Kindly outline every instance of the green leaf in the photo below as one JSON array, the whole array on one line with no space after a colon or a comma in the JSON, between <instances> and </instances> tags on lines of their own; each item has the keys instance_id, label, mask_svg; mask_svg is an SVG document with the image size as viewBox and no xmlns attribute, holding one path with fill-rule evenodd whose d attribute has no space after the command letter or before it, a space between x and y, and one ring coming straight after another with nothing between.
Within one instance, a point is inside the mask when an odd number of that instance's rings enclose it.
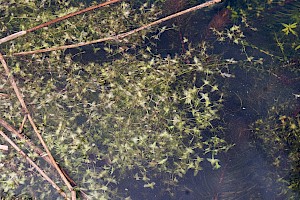
<instances>
[{"instance_id":1,"label":"green leaf","mask_svg":"<svg viewBox=\"0 0 300 200\"><path fill-rule=\"evenodd\" d=\"M168 159L169 158L166 158L158 162L159 165L161 165L165 163Z\"/></svg>"},{"instance_id":2,"label":"green leaf","mask_svg":"<svg viewBox=\"0 0 300 200\"><path fill-rule=\"evenodd\" d=\"M286 24L282 23L282 25L285 27L281 30L287 35L290 33L291 33L296 36L297 36L297 34L294 29L297 27L297 23L290 24Z\"/></svg>"},{"instance_id":3,"label":"green leaf","mask_svg":"<svg viewBox=\"0 0 300 200\"><path fill-rule=\"evenodd\" d=\"M211 164L213 167L213 169L219 169L221 167L219 163L220 160L219 159L211 158L207 158L207 159Z\"/></svg>"},{"instance_id":4,"label":"green leaf","mask_svg":"<svg viewBox=\"0 0 300 200\"><path fill-rule=\"evenodd\" d=\"M144 188L149 188L153 189L155 184L155 182L150 182L152 183L144 184Z\"/></svg>"}]
</instances>

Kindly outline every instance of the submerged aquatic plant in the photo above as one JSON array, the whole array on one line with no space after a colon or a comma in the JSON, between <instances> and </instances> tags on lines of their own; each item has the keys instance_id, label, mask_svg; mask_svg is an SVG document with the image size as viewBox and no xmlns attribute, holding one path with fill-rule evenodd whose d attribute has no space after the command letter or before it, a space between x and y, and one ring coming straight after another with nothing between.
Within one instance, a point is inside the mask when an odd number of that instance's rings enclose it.
<instances>
[{"instance_id":1,"label":"submerged aquatic plant","mask_svg":"<svg viewBox=\"0 0 300 200\"><path fill-rule=\"evenodd\" d=\"M282 23L282 25L285 27L282 29L282 33L283 32L287 35L291 33L292 34L296 36L297 36L297 34L294 29L297 28L297 23L290 24L286 24Z\"/></svg>"},{"instance_id":2,"label":"submerged aquatic plant","mask_svg":"<svg viewBox=\"0 0 300 200\"><path fill-rule=\"evenodd\" d=\"M22 122L28 113L33 117L41 134L54 157L66 174L73 179L71 182L76 191L87 194L90 198L104 199L118 196L117 183L133 172L135 178L144 182L144 187L155 187L154 175L158 173L178 177L184 176L189 169L194 170L196 174L201 168L202 161L206 158L217 169L221 164L216 161L218 152L226 151L231 147L225 141L208 131L215 128L214 121L219 119L218 112L222 105L222 93L219 88L216 78L227 63L214 56L209 56L203 46L191 45L183 56L163 56L153 53L147 39L151 31L142 31L134 37L113 41L95 48L96 53L100 48L105 56L94 54L98 61L84 63L76 60L73 51L57 51L26 57L10 57L6 59L17 82L18 87L22 93L29 109L24 112L20 109L20 103L13 95L6 78L0 80L1 91L11 95L7 98L1 99L0 108L2 123L1 129L5 132L12 132L11 127L17 127L22 124L21 132L38 145L30 125ZM49 46L75 43L125 32L130 27L140 26L157 17L160 11L154 4L133 2L129 3L123 2L117 5L106 7L105 9L63 21L53 27L48 27L1 45L1 50L9 55L20 51L44 48ZM2 195L8 198L20 196L39 199L56 198L52 190L32 169L27 163L23 164L22 156L16 156L14 150L0 154L1 166ZM32 0L25 2L7 2L0 7L3 12L1 27L3 38L13 29L19 31L48 20L52 18L52 7L62 7L62 9L53 9L56 16L60 16L85 6L74 1L62 1L47 5L43 2L36 3ZM55 180L58 176L53 174L51 164L39 159L40 156L27 147L25 139L20 141L14 136L14 141ZM56 182L62 189L67 190L60 181ZM84 54L80 48L80 54ZM19 4L23 7L14 6Z\"/></svg>"},{"instance_id":3,"label":"submerged aquatic plant","mask_svg":"<svg viewBox=\"0 0 300 200\"><path fill-rule=\"evenodd\" d=\"M299 197L300 182L299 171L299 161L300 133L299 135L300 128L300 124L299 113L295 116L288 116L283 114L284 108L287 105L283 105L279 108L273 107L269 112L269 116L263 119L257 120L253 125L253 129L258 139L263 142L260 146L266 153L268 157L272 162L274 168L280 169L281 174L277 181L288 184L291 191L295 191L294 195L290 196L295 198ZM286 189L282 188L282 193L285 194L291 192Z\"/></svg>"}]
</instances>

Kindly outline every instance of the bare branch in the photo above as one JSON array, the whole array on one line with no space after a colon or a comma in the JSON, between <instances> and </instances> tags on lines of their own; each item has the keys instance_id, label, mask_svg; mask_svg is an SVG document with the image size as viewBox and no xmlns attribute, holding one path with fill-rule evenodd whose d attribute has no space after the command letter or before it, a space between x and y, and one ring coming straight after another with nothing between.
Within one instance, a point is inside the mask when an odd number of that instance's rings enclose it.
<instances>
[{"instance_id":1,"label":"bare branch","mask_svg":"<svg viewBox=\"0 0 300 200\"><path fill-rule=\"evenodd\" d=\"M71 191L73 191L73 188L70 183L65 176L56 162L51 153L49 149L44 141L35 124L30 114L22 96L15 82L12 74L11 74L9 69L1 53L0 54L0 59L3 66L10 82L22 107L27 115L29 121L41 143L45 150L52 164L59 174L66 185L69 189Z\"/></svg>"},{"instance_id":2,"label":"bare branch","mask_svg":"<svg viewBox=\"0 0 300 200\"><path fill-rule=\"evenodd\" d=\"M26 134L20 134L22 133L18 131L12 126L4 120L0 118L0 125L1 125L8 131L15 135L21 140L25 141L25 142L28 146L31 149L47 162L49 164L53 166L51 161L48 155L42 150L38 147L34 145L31 141L24 136ZM64 171L61 167L60 167L62 171L66 177L69 181L71 183L75 186L77 185L72 178L69 177Z\"/></svg>"},{"instance_id":3,"label":"bare branch","mask_svg":"<svg viewBox=\"0 0 300 200\"><path fill-rule=\"evenodd\" d=\"M49 176L32 161L17 145L7 136L4 132L0 131L0 135L2 135L2 136L6 141L10 143L13 148L28 161L41 175L42 176L60 193L64 198L68 199L67 196L59 186L53 181L52 180Z\"/></svg>"},{"instance_id":4,"label":"bare branch","mask_svg":"<svg viewBox=\"0 0 300 200\"><path fill-rule=\"evenodd\" d=\"M22 36L26 34L50 25L66 19L83 13L105 6L121 1L123 0L108 0L107 2L101 3L97 5L89 7L85 9L71 13L61 17L55 19L39 25L35 27L29 29L25 31L21 31L0 39L0 44L14 39L18 37Z\"/></svg>"},{"instance_id":5,"label":"bare branch","mask_svg":"<svg viewBox=\"0 0 300 200\"><path fill-rule=\"evenodd\" d=\"M8 146L6 145L0 145L0 150L4 150L7 151L8 150Z\"/></svg>"},{"instance_id":6,"label":"bare branch","mask_svg":"<svg viewBox=\"0 0 300 200\"><path fill-rule=\"evenodd\" d=\"M206 7L210 6L217 3L221 2L223 0L212 0L196 6L182 11L163 18L138 28L125 33L120 34L118 35L100 39L95 40L86 42L81 42L77 44L60 46L59 47L55 47L44 49L15 53L11 55L15 56L19 56L28 55L39 53L42 53L51 51L68 49L73 48L84 46L92 44L99 43L106 41L115 40L121 39L133 34L139 32L143 30L159 24L161 23L188 13Z\"/></svg>"}]
</instances>

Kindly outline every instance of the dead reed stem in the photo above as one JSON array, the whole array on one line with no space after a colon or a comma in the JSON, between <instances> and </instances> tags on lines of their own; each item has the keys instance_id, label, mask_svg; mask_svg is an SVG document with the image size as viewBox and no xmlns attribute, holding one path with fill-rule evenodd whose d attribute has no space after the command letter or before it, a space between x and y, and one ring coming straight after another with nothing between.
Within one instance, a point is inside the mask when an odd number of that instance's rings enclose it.
<instances>
[{"instance_id":1,"label":"dead reed stem","mask_svg":"<svg viewBox=\"0 0 300 200\"><path fill-rule=\"evenodd\" d=\"M26 138L25 134L21 134L21 132L16 130L16 129L4 120L0 118L0 125L1 125L8 131L15 135L21 140L25 141L25 142L27 145L29 147L49 164L53 166L51 161L48 155L41 149L33 144L30 140ZM60 167L62 171L65 175L66 177L69 181L71 183L74 185L77 185L72 178L69 177L64 171L61 167Z\"/></svg>"},{"instance_id":2,"label":"dead reed stem","mask_svg":"<svg viewBox=\"0 0 300 200\"><path fill-rule=\"evenodd\" d=\"M119 40L124 38L135 33L139 32L143 30L159 24L161 23L188 13L194 11L198 10L202 8L210 6L217 3L221 2L223 0L212 0L207 2L206 2L188 9L181 11L163 18L138 28L125 33L123 33L113 36L95 40L86 42L76 43L78 44L59 46L60 47L55 47L44 49L30 51L15 53L11 55L16 56L21 56L47 52L59 50L63 50L73 48L75 48L92 44L104 42L104 41Z\"/></svg>"},{"instance_id":3,"label":"dead reed stem","mask_svg":"<svg viewBox=\"0 0 300 200\"><path fill-rule=\"evenodd\" d=\"M29 29L25 31L21 31L14 34L8 36L4 38L0 39L0 44L14 39L18 37L22 36L26 34L50 25L77 15L82 14L89 11L94 10L98 8L112 4L123 0L109 0L107 1L94 6L89 7L85 9L71 13L61 17L55 19L39 25Z\"/></svg>"},{"instance_id":4,"label":"dead reed stem","mask_svg":"<svg viewBox=\"0 0 300 200\"><path fill-rule=\"evenodd\" d=\"M43 177L57 190L59 194L60 194L66 199L68 199L67 196L59 186L53 181L52 180L43 170L36 165L34 161L33 161L17 146L4 132L0 131L0 134L14 149L28 161L41 175Z\"/></svg>"},{"instance_id":5,"label":"dead reed stem","mask_svg":"<svg viewBox=\"0 0 300 200\"><path fill-rule=\"evenodd\" d=\"M67 179L64 174L61 170L56 162L47 146L39 132L32 118L21 94L12 74L11 73L1 53L0 54L0 60L4 68L6 74L11 84L20 103L22 108L27 116L27 117L37 136L45 150L52 164L59 174L66 185L70 191L73 191L73 188L70 183Z\"/></svg>"}]
</instances>

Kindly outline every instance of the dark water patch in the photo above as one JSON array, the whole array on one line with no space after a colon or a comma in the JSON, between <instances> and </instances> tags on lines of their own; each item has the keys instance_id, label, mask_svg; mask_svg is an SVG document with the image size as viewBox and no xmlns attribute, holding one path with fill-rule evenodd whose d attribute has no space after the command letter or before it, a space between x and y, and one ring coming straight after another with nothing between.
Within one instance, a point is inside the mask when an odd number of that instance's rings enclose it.
<instances>
[{"instance_id":1,"label":"dark water patch","mask_svg":"<svg viewBox=\"0 0 300 200\"><path fill-rule=\"evenodd\" d=\"M244 137L243 140L236 143L236 146L234 147L225 154L220 155L219 158L221 161L221 168L217 170L211 169L211 166L204 166L204 169L195 178L192 173L188 173L187 175L181 183L190 191L189 195L181 194L177 199L203 200L208 199L282 199L286 199L289 197L280 195L280 188L288 186L286 185L281 185L276 182L276 174L273 174L273 169L262 154L255 147L249 146ZM231 127L228 133L238 131L232 135L236 138L232 139L238 141L240 138L236 137L236 135L240 135L239 130L236 130Z\"/></svg>"}]
</instances>

